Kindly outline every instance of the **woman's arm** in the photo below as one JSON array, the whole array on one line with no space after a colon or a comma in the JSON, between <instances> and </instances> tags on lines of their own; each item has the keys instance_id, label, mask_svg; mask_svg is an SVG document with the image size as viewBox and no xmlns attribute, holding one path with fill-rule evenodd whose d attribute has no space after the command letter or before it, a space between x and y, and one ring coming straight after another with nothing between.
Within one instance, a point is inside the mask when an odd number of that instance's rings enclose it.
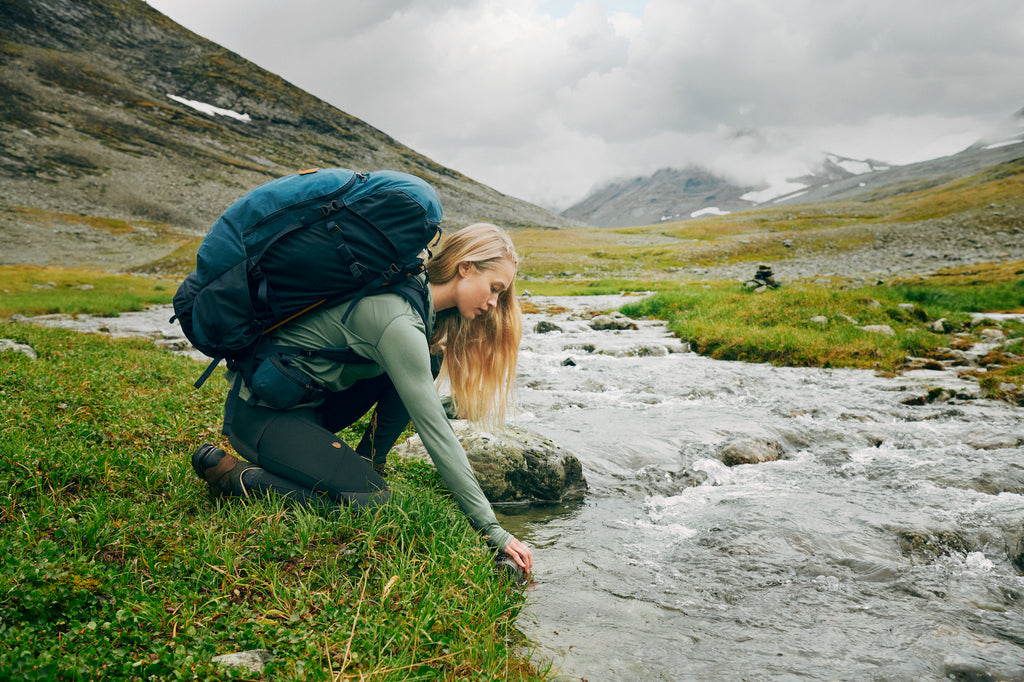
<instances>
[{"instance_id":1,"label":"woman's arm","mask_svg":"<svg viewBox=\"0 0 1024 682\"><path fill-rule=\"evenodd\" d=\"M419 318L412 313L396 317L387 325L373 349L361 349L388 373L426 449L433 461L442 479L473 526L480 531L492 546L504 550L514 538L498 524L491 507L480 487L463 448L452 430L433 381L427 342Z\"/></svg>"}]
</instances>

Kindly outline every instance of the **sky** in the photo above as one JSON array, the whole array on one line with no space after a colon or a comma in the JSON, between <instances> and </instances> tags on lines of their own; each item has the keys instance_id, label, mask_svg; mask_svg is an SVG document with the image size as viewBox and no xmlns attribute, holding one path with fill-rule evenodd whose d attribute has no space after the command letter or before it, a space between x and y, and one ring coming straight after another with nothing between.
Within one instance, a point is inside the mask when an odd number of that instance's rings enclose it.
<instances>
[{"instance_id":1,"label":"sky","mask_svg":"<svg viewBox=\"0 0 1024 682\"><path fill-rule=\"evenodd\" d=\"M191 30L247 58L436 161L500 191L560 211L609 181L698 164L743 185L772 184L810 171L825 152L901 164L952 154L989 135L1024 106L1024 3L1014 0L148 0L149 4Z\"/></svg>"}]
</instances>

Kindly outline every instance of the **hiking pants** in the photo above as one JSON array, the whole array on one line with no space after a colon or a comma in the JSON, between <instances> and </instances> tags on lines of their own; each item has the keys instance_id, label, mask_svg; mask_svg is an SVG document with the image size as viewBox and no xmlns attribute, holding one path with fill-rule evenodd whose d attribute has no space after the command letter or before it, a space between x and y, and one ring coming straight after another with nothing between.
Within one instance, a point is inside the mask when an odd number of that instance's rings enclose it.
<instances>
[{"instance_id":1,"label":"hiking pants","mask_svg":"<svg viewBox=\"0 0 1024 682\"><path fill-rule=\"evenodd\" d=\"M249 405L240 399L236 403L229 441L239 454L265 471L242 474L247 488L264 492L275 492L318 505L340 503L360 507L370 506L386 501L390 494L382 477L375 471L370 462L382 467L388 452L409 422L409 415L388 376L383 375L359 381L344 391L332 393L320 407L283 410ZM367 429L355 451L335 435L353 424L369 411L375 404L376 408Z\"/></svg>"}]
</instances>

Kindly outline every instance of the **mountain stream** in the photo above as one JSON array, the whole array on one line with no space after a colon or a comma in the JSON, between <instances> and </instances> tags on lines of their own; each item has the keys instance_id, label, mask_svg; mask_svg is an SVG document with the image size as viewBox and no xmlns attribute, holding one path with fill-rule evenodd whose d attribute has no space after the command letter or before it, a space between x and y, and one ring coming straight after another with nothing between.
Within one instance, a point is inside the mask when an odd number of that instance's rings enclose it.
<instances>
[{"instance_id":1,"label":"mountain stream","mask_svg":"<svg viewBox=\"0 0 1024 682\"><path fill-rule=\"evenodd\" d=\"M582 317L565 311L557 315L526 315L517 390L518 424L543 434L581 459L590 489L583 503L547 508L499 510L502 523L534 548L535 580L518 623L538 643L537 660L551 662L565 679L602 680L1024 680L1024 580L1009 557L1024 525L1024 408L972 397L978 386L944 371L918 371L887 379L870 371L796 368L713 360L691 353L658 322L638 320L639 330L593 331ZM725 444L750 440L774 443L783 453L777 461L727 467L715 456ZM625 300L534 298L540 306L610 308ZM938 386L957 396L945 402L908 405ZM533 329L541 318L554 322L562 331L538 333Z\"/></svg>"}]
</instances>

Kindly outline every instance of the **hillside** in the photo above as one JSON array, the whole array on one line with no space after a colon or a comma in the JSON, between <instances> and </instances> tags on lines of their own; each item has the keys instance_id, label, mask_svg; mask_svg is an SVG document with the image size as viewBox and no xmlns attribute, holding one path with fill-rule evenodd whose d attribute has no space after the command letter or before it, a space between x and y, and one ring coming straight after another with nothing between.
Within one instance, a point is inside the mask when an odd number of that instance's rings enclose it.
<instances>
[{"instance_id":1,"label":"hillside","mask_svg":"<svg viewBox=\"0 0 1024 682\"><path fill-rule=\"evenodd\" d=\"M5 243L0 263L140 264L205 231L222 210L247 190L270 179L309 167L347 167L359 170L392 169L418 174L437 188L444 204L447 230L485 218L509 228L572 226L572 221L485 186L414 151L384 133L292 85L235 54L181 27L140 0L0 0L0 237Z\"/></svg>"}]
</instances>

